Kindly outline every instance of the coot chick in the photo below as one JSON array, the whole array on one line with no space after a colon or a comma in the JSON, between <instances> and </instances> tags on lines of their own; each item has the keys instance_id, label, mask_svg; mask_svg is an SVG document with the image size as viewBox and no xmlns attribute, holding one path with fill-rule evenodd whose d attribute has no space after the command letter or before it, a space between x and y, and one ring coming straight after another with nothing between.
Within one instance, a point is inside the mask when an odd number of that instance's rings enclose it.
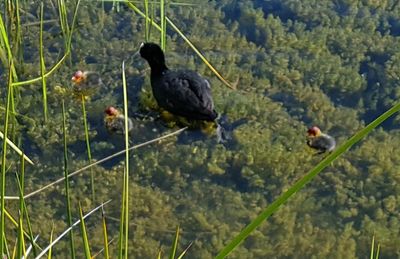
<instances>
[{"instance_id":1,"label":"coot chick","mask_svg":"<svg viewBox=\"0 0 400 259\"><path fill-rule=\"evenodd\" d=\"M194 71L188 70L169 70L165 63L165 59L164 54L160 46L154 43L142 43L140 50L140 55L149 63L151 70L151 83L153 94L157 102L159 107L175 115L181 116L190 120L215 121L219 114L214 110L214 106L211 94L211 90L209 82Z\"/></svg>"},{"instance_id":2,"label":"coot chick","mask_svg":"<svg viewBox=\"0 0 400 259\"><path fill-rule=\"evenodd\" d=\"M105 112L105 116L104 120L105 126L110 133L124 134L125 130L125 115L121 114L119 110L112 106L110 106L106 108ZM130 132L133 128L133 124L132 120L128 117L128 132Z\"/></svg>"},{"instance_id":3,"label":"coot chick","mask_svg":"<svg viewBox=\"0 0 400 259\"><path fill-rule=\"evenodd\" d=\"M74 73L74 74L71 79L74 84L74 91L77 93L81 93L85 95L92 93L96 88L97 90L101 84L102 86L102 81L98 73L89 71L83 71L79 70Z\"/></svg>"},{"instance_id":4,"label":"coot chick","mask_svg":"<svg viewBox=\"0 0 400 259\"><path fill-rule=\"evenodd\" d=\"M307 141L307 145L310 147L315 149L319 151L317 154L321 154L326 152L330 152L334 149L336 145L336 141L335 140L332 136L322 133L320 129L316 126L312 126L314 127L309 128L307 132L308 136Z\"/></svg>"}]
</instances>

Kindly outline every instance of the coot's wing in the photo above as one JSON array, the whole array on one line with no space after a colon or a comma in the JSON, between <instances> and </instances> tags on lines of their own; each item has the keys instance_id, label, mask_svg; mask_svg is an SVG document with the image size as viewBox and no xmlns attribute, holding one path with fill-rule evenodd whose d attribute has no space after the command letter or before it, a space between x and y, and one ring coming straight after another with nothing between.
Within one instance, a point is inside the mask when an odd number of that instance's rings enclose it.
<instances>
[{"instance_id":1,"label":"coot's wing","mask_svg":"<svg viewBox=\"0 0 400 259\"><path fill-rule=\"evenodd\" d=\"M214 109L210 86L207 80L203 78L197 73L193 71L169 71L164 75L165 91L165 104L169 110L173 113L184 116L188 118L204 120L214 120L217 115Z\"/></svg>"}]
</instances>

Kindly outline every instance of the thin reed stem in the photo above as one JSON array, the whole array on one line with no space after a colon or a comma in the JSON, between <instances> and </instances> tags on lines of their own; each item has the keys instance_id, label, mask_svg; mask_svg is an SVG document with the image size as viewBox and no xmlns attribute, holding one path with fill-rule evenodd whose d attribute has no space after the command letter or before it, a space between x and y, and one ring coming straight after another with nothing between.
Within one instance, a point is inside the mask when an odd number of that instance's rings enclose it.
<instances>
[{"instance_id":1,"label":"thin reed stem","mask_svg":"<svg viewBox=\"0 0 400 259\"><path fill-rule=\"evenodd\" d=\"M45 76L44 76L46 72L43 49L43 12L44 4L45 3L41 2L40 15L40 22L41 20L40 27L39 43L40 53L40 64L41 72L42 90L43 106L44 122L46 123L48 118L47 99L47 89Z\"/></svg>"},{"instance_id":2,"label":"thin reed stem","mask_svg":"<svg viewBox=\"0 0 400 259\"><path fill-rule=\"evenodd\" d=\"M87 115L85 105L85 98L83 94L81 96L82 111L83 119L85 134L85 138L87 153L89 163L92 163L92 159L90 143L88 126L87 121ZM94 201L95 197L95 192L94 173L91 167L91 175L90 173L91 181L91 192L92 198Z\"/></svg>"},{"instance_id":3,"label":"thin reed stem","mask_svg":"<svg viewBox=\"0 0 400 259\"><path fill-rule=\"evenodd\" d=\"M9 62L8 80L7 95L6 108L4 122L4 129L3 131L4 137L3 139L2 152L0 186L1 186L0 195L0 204L1 208L0 223L0 233L1 237L0 244L0 256L4 255L6 247L5 228L5 195L6 185L5 181L6 171L6 166L7 144L8 129L9 117L9 112L11 100L12 82L13 77L12 74L13 60L12 62L12 58Z\"/></svg>"},{"instance_id":4,"label":"thin reed stem","mask_svg":"<svg viewBox=\"0 0 400 259\"><path fill-rule=\"evenodd\" d=\"M63 128L63 133L64 155L64 167L65 189L65 195L67 208L67 219L69 227L73 226L72 225L71 205L70 200L69 184L68 173L68 158L67 141L66 122L66 118L64 100L62 100L62 112L63 120L62 124ZM74 237L72 229L71 228L70 235L70 248L71 258L75 258L76 257L75 252L74 241Z\"/></svg>"}]
</instances>

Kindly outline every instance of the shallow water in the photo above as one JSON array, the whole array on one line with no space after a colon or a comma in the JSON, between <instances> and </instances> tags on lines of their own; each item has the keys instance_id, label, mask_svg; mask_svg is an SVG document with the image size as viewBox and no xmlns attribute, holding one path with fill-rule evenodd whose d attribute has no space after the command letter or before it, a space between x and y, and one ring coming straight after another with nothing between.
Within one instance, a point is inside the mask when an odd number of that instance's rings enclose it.
<instances>
[{"instance_id":1,"label":"shallow water","mask_svg":"<svg viewBox=\"0 0 400 259\"><path fill-rule=\"evenodd\" d=\"M398 28L398 4L371 2L356 5L321 0L315 5L293 1L234 1L222 0L186 6L170 5L167 11L169 16L230 83L238 81L238 90L230 90L208 69L182 39L168 26L167 63L171 68L191 68L206 76L211 84L216 108L231 129L232 138L225 144L217 143L215 135L204 135L196 129L132 151L130 159L130 258L154 258L160 247L167 254L177 225L182 228L179 251L193 241L187 258L209 258L216 255L228 241L284 191L322 159L305 145L305 136L308 126L317 125L341 143L396 102L399 96L397 71L400 67ZM63 153L61 99L65 101L67 112L68 148L68 171L72 172L88 164L80 100L72 96L70 79L75 70L96 71L104 83L86 103L93 160L99 160L124 148L123 136L109 135L103 125L103 110L110 105L122 106L121 64L125 61L129 100L129 113L135 122L130 138L133 146L179 129L166 127L160 120L141 119L133 115L149 113L143 100L150 91L148 66L142 59L132 57L144 39L144 23L141 17L122 4L118 12L109 2L103 5L84 1L81 5L72 43L72 55L47 79L48 91L49 121L43 123L41 82L20 87L16 105L16 122L13 134L35 165L26 165L25 194L33 191L63 176ZM381 258L397 258L400 254L399 222L400 212L398 208L400 155L397 148L400 144L397 115L327 168L258 229L232 253L231 258L363 258L369 256L372 235L381 245ZM111 239L118 236L124 156L119 156L71 178L73 217L78 219L78 200L86 212L107 200L113 199L105 208ZM52 221L56 235L66 228L64 185L61 183L28 199L28 207L34 232L40 234L41 245L48 243ZM17 66L20 81L40 76L37 38L39 26L31 23L37 22L38 5L32 4L23 8L23 60ZM45 9L46 22L44 37L46 67L50 68L62 57L63 41L57 21L51 21L57 13L49 5ZM92 253L102 248L101 219L97 213L87 221ZM10 152L6 195L18 195L15 180L18 157ZM53 249L58 259L68 256L68 241L63 241ZM17 216L18 202L7 200L7 208ZM95 178L95 198L91 197L90 176L92 171ZM159 42L159 34L153 27L151 41ZM118 247L116 238L110 247L114 255ZM5 86L0 91L4 108ZM2 81L6 83L6 74L2 65ZM4 111L0 110L0 123L4 122ZM67 94L60 94L59 87L67 89ZM83 250L78 246L78 256L83 256Z\"/></svg>"}]
</instances>

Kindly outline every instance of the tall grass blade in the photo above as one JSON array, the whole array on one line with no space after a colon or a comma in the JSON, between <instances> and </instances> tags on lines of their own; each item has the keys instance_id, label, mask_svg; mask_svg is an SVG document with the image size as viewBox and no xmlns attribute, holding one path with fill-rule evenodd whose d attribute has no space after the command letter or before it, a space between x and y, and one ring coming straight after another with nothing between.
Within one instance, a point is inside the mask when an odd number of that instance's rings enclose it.
<instances>
[{"instance_id":1,"label":"tall grass blade","mask_svg":"<svg viewBox=\"0 0 400 259\"><path fill-rule=\"evenodd\" d=\"M67 49L68 54L71 50L72 37L76 22L76 19L79 8L80 2L80 0L77 0L74 11L73 18L70 28L68 41L67 48Z\"/></svg>"},{"instance_id":2,"label":"tall grass blade","mask_svg":"<svg viewBox=\"0 0 400 259\"><path fill-rule=\"evenodd\" d=\"M6 210L5 209L5 214L7 217L16 228L18 228L19 225L18 224L17 220L13 218L13 216ZM29 235L29 234L24 231L24 236L30 240L31 244L35 244L33 245L35 246L39 249L41 249L40 246L38 246L35 242L36 239L35 239ZM25 213L26 211L26 205L25 207Z\"/></svg>"},{"instance_id":3,"label":"tall grass blade","mask_svg":"<svg viewBox=\"0 0 400 259\"><path fill-rule=\"evenodd\" d=\"M104 208L102 208L102 223L103 231L104 249L104 257L105 259L109 259L108 239L108 237L106 221L104 210Z\"/></svg>"},{"instance_id":4,"label":"tall grass blade","mask_svg":"<svg viewBox=\"0 0 400 259\"><path fill-rule=\"evenodd\" d=\"M32 244L36 242L39 236L38 234L33 240L32 238L32 242L31 244L26 250L26 256L24 256L20 259L24 259L27 258L32 250L32 248L36 247L32 245ZM34 254L35 256L37 255L35 254Z\"/></svg>"},{"instance_id":5,"label":"tall grass blade","mask_svg":"<svg viewBox=\"0 0 400 259\"><path fill-rule=\"evenodd\" d=\"M15 0L15 5L16 19L16 23L15 44L16 52L14 53L17 53L18 60L22 63L23 59L22 37L21 28L20 10L19 5L19 0Z\"/></svg>"},{"instance_id":6,"label":"tall grass blade","mask_svg":"<svg viewBox=\"0 0 400 259\"><path fill-rule=\"evenodd\" d=\"M25 246L24 241L23 219L24 215L24 197L23 199L24 193L24 175L25 171L24 158L21 154L20 165L21 163L20 170L21 177L19 178L17 173L16 176L18 184L20 197L19 202L19 217L18 238L18 242L17 240L18 247L17 258L21 258L26 255L25 254L23 250Z\"/></svg>"},{"instance_id":7,"label":"tall grass blade","mask_svg":"<svg viewBox=\"0 0 400 259\"><path fill-rule=\"evenodd\" d=\"M125 162L124 169L123 192L123 196L121 210L120 235L119 238L119 258L128 258L129 224L129 147L128 112L127 89L125 73L125 64L123 61L122 66L122 74L124 109L125 123L124 127L125 143Z\"/></svg>"},{"instance_id":8,"label":"tall grass blade","mask_svg":"<svg viewBox=\"0 0 400 259\"><path fill-rule=\"evenodd\" d=\"M42 84L42 91L43 105L44 121L47 122L48 113L47 106L47 89L45 76L44 76L46 72L45 65L43 49L43 12L44 4L45 3L41 2L40 15L40 28L39 39L40 57L40 61Z\"/></svg>"},{"instance_id":9,"label":"tall grass blade","mask_svg":"<svg viewBox=\"0 0 400 259\"><path fill-rule=\"evenodd\" d=\"M70 200L69 184L68 173L68 160L67 141L66 122L66 118L64 100L62 100L62 112L63 120L62 124L63 128L63 133L64 155L64 166L65 188L66 195L67 215L67 219L69 227L73 226L72 225L71 207ZM70 236L70 248L71 258L75 258L74 235L71 227Z\"/></svg>"},{"instance_id":10,"label":"tall grass blade","mask_svg":"<svg viewBox=\"0 0 400 259\"><path fill-rule=\"evenodd\" d=\"M63 33L64 45L65 51L69 51L68 46L70 31L70 29L68 23L67 14L67 10L65 2L65 0L58 0L57 2L59 14L59 21L62 33Z\"/></svg>"},{"instance_id":11,"label":"tall grass blade","mask_svg":"<svg viewBox=\"0 0 400 259\"><path fill-rule=\"evenodd\" d=\"M83 217L83 214L80 202L79 201L79 206L80 224L81 228L82 240L84 245L85 257L88 259L92 258L91 257L91 254L89 244L86 227L85 224Z\"/></svg>"},{"instance_id":12,"label":"tall grass blade","mask_svg":"<svg viewBox=\"0 0 400 259\"><path fill-rule=\"evenodd\" d=\"M374 254L375 240L375 236L373 235L371 246L370 255L370 259L374 259Z\"/></svg>"},{"instance_id":13,"label":"tall grass blade","mask_svg":"<svg viewBox=\"0 0 400 259\"><path fill-rule=\"evenodd\" d=\"M380 245L378 242L377 248L376 255L375 259L379 259L380 249Z\"/></svg>"},{"instance_id":14,"label":"tall grass blade","mask_svg":"<svg viewBox=\"0 0 400 259\"><path fill-rule=\"evenodd\" d=\"M67 234L71 231L73 227L77 226L80 222L80 219L79 219L62 233L52 242L45 248L43 249L39 255L35 257L35 259L39 259L40 258L52 247ZM98 210L103 206L109 203L112 200L109 200L95 208L88 213L84 216L83 215L83 219L85 219Z\"/></svg>"},{"instance_id":15,"label":"tall grass blade","mask_svg":"<svg viewBox=\"0 0 400 259\"><path fill-rule=\"evenodd\" d=\"M31 164L34 165L34 164L31 159L24 154L9 138L6 138L6 141L9 146L18 154L21 156L22 155L25 160ZM0 130L0 138L4 140L4 135Z\"/></svg>"},{"instance_id":16,"label":"tall grass blade","mask_svg":"<svg viewBox=\"0 0 400 259\"><path fill-rule=\"evenodd\" d=\"M5 114L4 119L4 135L2 148L1 171L0 184L1 188L0 193L0 203L1 209L0 214L1 212L0 221L0 233L1 237L0 248L0 256L3 256L5 253L6 238L5 237L5 196L6 185L5 181L6 181L5 177L6 173L6 165L7 159L6 161L7 149L7 141L6 141L8 133L9 113L10 106L11 100L12 82L13 78L12 73L13 62L12 59L9 62L8 80L7 93L7 97Z\"/></svg>"},{"instance_id":17,"label":"tall grass blade","mask_svg":"<svg viewBox=\"0 0 400 259\"><path fill-rule=\"evenodd\" d=\"M17 258L21 258L25 255L24 248L25 244L24 242L23 227L23 214L20 210L19 212L19 224L18 231L17 244L16 248L17 252L16 251Z\"/></svg>"},{"instance_id":18,"label":"tall grass blade","mask_svg":"<svg viewBox=\"0 0 400 259\"><path fill-rule=\"evenodd\" d=\"M85 134L86 147L87 151L88 159L89 163L92 163L91 149L90 144L89 134L87 120L87 115L85 105L85 98L83 94L81 95L81 99L82 111L83 119ZM95 197L95 192L94 173L91 167L90 173L91 181L91 190L92 198L94 201Z\"/></svg>"},{"instance_id":19,"label":"tall grass blade","mask_svg":"<svg viewBox=\"0 0 400 259\"><path fill-rule=\"evenodd\" d=\"M54 224L53 222L51 231L50 236L50 244L51 244L53 240L54 228ZM52 257L52 247L50 247L48 251L48 259L51 259Z\"/></svg>"},{"instance_id":20,"label":"tall grass blade","mask_svg":"<svg viewBox=\"0 0 400 259\"><path fill-rule=\"evenodd\" d=\"M180 229L178 225L176 231L174 241L171 247L170 256L169 254L169 259L175 259L176 252L178 244L179 236Z\"/></svg>"},{"instance_id":21,"label":"tall grass blade","mask_svg":"<svg viewBox=\"0 0 400 259\"><path fill-rule=\"evenodd\" d=\"M6 30L5 25L3 21L3 17L1 15L0 18L0 35L1 33L0 41L2 46L6 49L7 53L7 62L4 62L6 67L6 65L10 66L11 64L11 68L13 81L18 81L18 79L16 71L13 62L11 62L13 59L12 51L11 50L10 43Z\"/></svg>"},{"instance_id":22,"label":"tall grass blade","mask_svg":"<svg viewBox=\"0 0 400 259\"><path fill-rule=\"evenodd\" d=\"M164 0L160 0L160 15L161 33L161 37L160 42L161 48L165 53L166 45L166 23L165 6L165 2Z\"/></svg>"},{"instance_id":23,"label":"tall grass blade","mask_svg":"<svg viewBox=\"0 0 400 259\"><path fill-rule=\"evenodd\" d=\"M28 211L26 206L25 199L22 195L22 198L19 199L22 200L23 210L27 224L29 233L25 233L24 231L24 235L28 238L30 243L33 250L33 253L36 257L37 253L37 250L35 249L39 246L35 243L35 239L34 237L30 220ZM23 179L22 175L21 178Z\"/></svg>"},{"instance_id":24,"label":"tall grass blade","mask_svg":"<svg viewBox=\"0 0 400 259\"><path fill-rule=\"evenodd\" d=\"M146 19L145 20L145 41L148 42L149 42L149 36L150 24L149 19L147 19L149 16L149 5L148 0L144 0L145 14Z\"/></svg>"},{"instance_id":25,"label":"tall grass blade","mask_svg":"<svg viewBox=\"0 0 400 259\"><path fill-rule=\"evenodd\" d=\"M186 248L177 258L178 259L182 259L187 252L190 248L192 246L193 242L190 242L190 243Z\"/></svg>"},{"instance_id":26,"label":"tall grass blade","mask_svg":"<svg viewBox=\"0 0 400 259\"><path fill-rule=\"evenodd\" d=\"M308 183L326 167L328 166L341 155L358 142L384 121L397 112L400 111L400 103L398 103L392 107L354 135L348 140L337 148L337 149L327 156L316 166L307 173L304 177L299 180L291 187L287 191L282 194L258 216L249 224L226 246L220 251L216 257L218 259L224 258L230 253L246 238L252 233L252 231L256 228L272 215L284 203L293 195L304 187Z\"/></svg>"}]
</instances>

